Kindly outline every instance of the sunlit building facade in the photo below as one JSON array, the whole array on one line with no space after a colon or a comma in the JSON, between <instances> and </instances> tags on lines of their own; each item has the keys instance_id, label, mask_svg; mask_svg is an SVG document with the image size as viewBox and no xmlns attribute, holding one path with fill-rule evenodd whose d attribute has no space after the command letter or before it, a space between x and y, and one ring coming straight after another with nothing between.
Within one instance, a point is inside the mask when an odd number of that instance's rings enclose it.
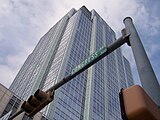
<instances>
[{"instance_id":1,"label":"sunlit building facade","mask_svg":"<svg viewBox=\"0 0 160 120\"><path fill-rule=\"evenodd\" d=\"M10 87L10 89L22 98L26 99L32 94L39 88L46 90L52 86L60 80L71 73L74 68L83 61L91 54L100 49L101 47L109 45L116 40L115 33L108 25L99 15L94 9L90 11L84 6L78 10L72 9L60 20L42 37L33 52L29 56L24 64ZM89 68L69 82L57 90L56 90L55 94L54 101L47 106L42 110L42 114L49 120L64 120L62 119L71 120L121 120L119 101L118 95L121 88L125 88L134 84L131 71L129 61L122 55L120 47L118 49Z\"/></svg>"}]
</instances>

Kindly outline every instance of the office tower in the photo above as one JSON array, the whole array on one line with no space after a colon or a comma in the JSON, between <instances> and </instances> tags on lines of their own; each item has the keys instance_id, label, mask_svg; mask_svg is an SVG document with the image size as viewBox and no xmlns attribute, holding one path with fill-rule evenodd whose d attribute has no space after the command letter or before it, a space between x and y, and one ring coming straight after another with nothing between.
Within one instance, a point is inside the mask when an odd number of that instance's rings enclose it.
<instances>
[{"instance_id":1,"label":"office tower","mask_svg":"<svg viewBox=\"0 0 160 120\"><path fill-rule=\"evenodd\" d=\"M19 96L25 99L29 97L31 93L32 95L39 87L45 91L66 76L70 74L73 69L83 61L91 54L100 49L101 47L109 45L116 40L115 33L108 25L99 15L94 9L90 11L84 6L77 11L74 9L72 9L60 20L42 37L36 47L33 51L29 56L16 77L12 84L10 88L13 91ZM118 94L121 88L127 87L133 84L133 80L129 63L126 58L122 55L120 47L118 49L92 66L88 69L60 88L55 92L54 101L47 106L42 110L43 115L50 120L64 120L62 119L73 120L121 120Z\"/></svg>"}]
</instances>

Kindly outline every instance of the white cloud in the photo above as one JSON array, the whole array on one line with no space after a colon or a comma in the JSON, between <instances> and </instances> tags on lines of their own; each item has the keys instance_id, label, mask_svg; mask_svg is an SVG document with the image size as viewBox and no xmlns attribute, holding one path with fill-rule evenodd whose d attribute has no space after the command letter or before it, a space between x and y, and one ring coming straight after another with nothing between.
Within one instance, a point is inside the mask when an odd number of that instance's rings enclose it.
<instances>
[{"instance_id":1,"label":"white cloud","mask_svg":"<svg viewBox=\"0 0 160 120\"><path fill-rule=\"evenodd\" d=\"M150 22L150 28L148 28L150 31L152 36L156 34L160 33L160 16L159 18L157 17L153 17Z\"/></svg>"},{"instance_id":2,"label":"white cloud","mask_svg":"<svg viewBox=\"0 0 160 120\"><path fill-rule=\"evenodd\" d=\"M1 56L0 59L0 63L4 63L5 64L0 64L0 83L6 86L6 87L10 87L9 86L14 79L19 70L24 62L28 54L27 55L27 51L25 52L24 53L25 49L23 52L18 53L15 55L9 55L2 58Z\"/></svg>"},{"instance_id":3,"label":"white cloud","mask_svg":"<svg viewBox=\"0 0 160 120\"><path fill-rule=\"evenodd\" d=\"M16 71L10 67L9 67L5 65L0 65L0 75L1 73L0 78L0 83L7 87L9 87L9 86L14 78L17 72L18 71Z\"/></svg>"},{"instance_id":4,"label":"white cloud","mask_svg":"<svg viewBox=\"0 0 160 120\"><path fill-rule=\"evenodd\" d=\"M10 0L1 0L0 3L0 14L3 15L10 14L8 13L12 12L12 6Z\"/></svg>"}]
</instances>

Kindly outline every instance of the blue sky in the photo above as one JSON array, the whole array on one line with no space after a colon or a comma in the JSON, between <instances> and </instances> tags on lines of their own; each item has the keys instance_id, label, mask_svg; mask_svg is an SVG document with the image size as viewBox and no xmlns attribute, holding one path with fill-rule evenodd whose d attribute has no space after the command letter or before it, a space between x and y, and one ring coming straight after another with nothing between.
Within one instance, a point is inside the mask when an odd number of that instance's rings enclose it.
<instances>
[{"instance_id":1,"label":"blue sky","mask_svg":"<svg viewBox=\"0 0 160 120\"><path fill-rule=\"evenodd\" d=\"M120 31L124 28L123 20L127 15L132 17L143 44L145 48L160 84L160 38L160 15L158 10L160 7L160 0L56 0L20 0L1 0L0 3L0 83L7 87L9 87L27 57L32 51L39 40L58 20L72 8L79 9L83 4L90 10L95 9L102 17L112 28L117 34L117 39L120 35ZM139 78L137 74L137 71L132 53L131 48L126 45L122 45L122 50L123 54L127 57L131 64L134 78L136 84L140 84Z\"/></svg>"}]
</instances>

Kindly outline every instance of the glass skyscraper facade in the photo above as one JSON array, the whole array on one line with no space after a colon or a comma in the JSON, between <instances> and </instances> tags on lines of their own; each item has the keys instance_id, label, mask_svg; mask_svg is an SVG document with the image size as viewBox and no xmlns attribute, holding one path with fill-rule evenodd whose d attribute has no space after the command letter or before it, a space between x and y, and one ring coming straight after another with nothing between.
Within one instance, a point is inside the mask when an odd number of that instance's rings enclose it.
<instances>
[{"instance_id":1,"label":"glass skyscraper facade","mask_svg":"<svg viewBox=\"0 0 160 120\"><path fill-rule=\"evenodd\" d=\"M70 74L73 69L83 61L91 54L100 49L101 47L109 45L116 40L115 33L108 25L99 15L94 9L90 11L84 6L78 10L72 9L60 20L41 38L36 47L33 51L28 57L26 61L20 70L12 84L11 83L10 89L23 99L26 99L32 94L39 88L45 91L66 76ZM48 105L41 111L47 120L116 120L121 120L119 101L118 95L121 88L125 88L134 84L133 81L130 65L128 61L122 54L120 47L118 49L89 68L69 82L63 86L56 90L53 102Z\"/></svg>"}]
</instances>

